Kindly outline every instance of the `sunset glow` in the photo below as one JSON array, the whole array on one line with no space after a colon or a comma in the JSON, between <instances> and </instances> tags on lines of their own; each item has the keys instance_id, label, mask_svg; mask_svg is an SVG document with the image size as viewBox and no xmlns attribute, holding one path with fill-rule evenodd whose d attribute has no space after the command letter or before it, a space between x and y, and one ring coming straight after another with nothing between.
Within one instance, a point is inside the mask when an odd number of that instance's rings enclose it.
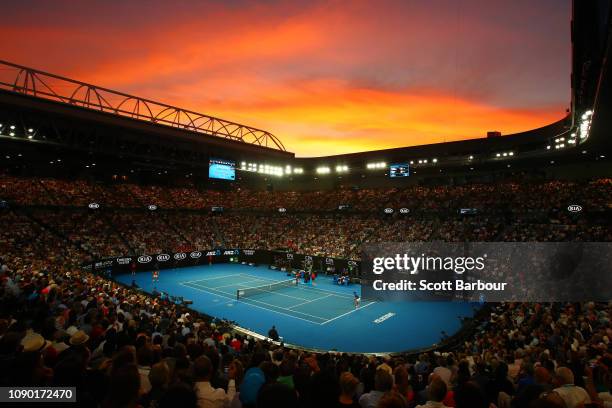
<instances>
[{"instance_id":1,"label":"sunset glow","mask_svg":"<svg viewBox=\"0 0 612 408\"><path fill-rule=\"evenodd\" d=\"M570 1L433 1L279 2L125 2L14 2L3 6L4 23L0 28L0 58L24 65L265 129L279 137L287 148L300 156L316 156L482 137L492 129L507 134L542 126L561 118L569 105L570 41Z\"/></svg>"}]
</instances>

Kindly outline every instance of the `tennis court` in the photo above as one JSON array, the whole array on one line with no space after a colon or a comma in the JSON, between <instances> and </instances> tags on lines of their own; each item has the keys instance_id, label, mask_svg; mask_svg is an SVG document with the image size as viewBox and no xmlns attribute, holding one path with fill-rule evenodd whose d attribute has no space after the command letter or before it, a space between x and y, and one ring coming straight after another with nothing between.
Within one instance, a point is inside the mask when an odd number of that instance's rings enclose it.
<instances>
[{"instance_id":1,"label":"tennis court","mask_svg":"<svg viewBox=\"0 0 612 408\"><path fill-rule=\"evenodd\" d=\"M262 266L251 266L236 264L215 264L162 270L158 282L152 282L152 272L140 272L133 276L127 274L116 276L117 280L129 285L133 280L143 290L150 293L155 290L160 291L192 301L191 308L215 317L227 319L235 322L242 327L263 335L274 325L285 342L311 348L352 352L391 352L430 346L440 340L440 330L452 335L460 326L459 316L472 316L473 310L470 304L454 302L371 302L364 300L358 310L353 307L353 292L361 293L359 285L341 286L335 284L330 276L320 275L316 281L316 286L301 283L296 287L285 273ZM238 300L238 291L243 292Z\"/></svg>"},{"instance_id":2,"label":"tennis court","mask_svg":"<svg viewBox=\"0 0 612 408\"><path fill-rule=\"evenodd\" d=\"M317 324L325 324L356 311L352 295L339 293L301 283L296 285L295 279L275 280L242 273L231 275L225 275L184 282L179 284L195 289L223 296L250 304L255 307L266 309L287 316ZM360 308L367 307L375 302L365 302Z\"/></svg>"}]
</instances>

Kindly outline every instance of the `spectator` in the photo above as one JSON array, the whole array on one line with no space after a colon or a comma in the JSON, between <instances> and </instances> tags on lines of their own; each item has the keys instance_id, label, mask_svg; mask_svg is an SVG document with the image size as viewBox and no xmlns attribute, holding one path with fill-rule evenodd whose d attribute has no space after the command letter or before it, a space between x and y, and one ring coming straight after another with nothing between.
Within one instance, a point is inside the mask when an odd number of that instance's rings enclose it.
<instances>
[{"instance_id":1,"label":"spectator","mask_svg":"<svg viewBox=\"0 0 612 408\"><path fill-rule=\"evenodd\" d=\"M564 403L566 408L576 408L586 404L591 403L591 399L585 389L574 384L574 376L571 370L566 367L559 367L554 373L553 384L557 387L553 389L552 393L557 395Z\"/></svg>"},{"instance_id":2,"label":"spectator","mask_svg":"<svg viewBox=\"0 0 612 408\"><path fill-rule=\"evenodd\" d=\"M233 379L229 380L227 393L222 388L212 388L210 381L213 375L213 365L209 358L205 356L199 356L194 362L195 389L197 394L198 404L199 408L219 408L228 407L232 401L236 392L235 387L235 383Z\"/></svg>"},{"instance_id":3,"label":"spectator","mask_svg":"<svg viewBox=\"0 0 612 408\"><path fill-rule=\"evenodd\" d=\"M354 400L359 384L359 380L349 372L345 372L340 375L340 380L339 380L341 392L339 398L338 407L355 408L359 408L360 405Z\"/></svg>"},{"instance_id":4,"label":"spectator","mask_svg":"<svg viewBox=\"0 0 612 408\"><path fill-rule=\"evenodd\" d=\"M429 384L427 393L428 395L427 402L423 405L418 405L417 408L442 408L447 406L443 402L447 394L447 386L445 382L440 378L436 377Z\"/></svg>"},{"instance_id":5,"label":"spectator","mask_svg":"<svg viewBox=\"0 0 612 408\"><path fill-rule=\"evenodd\" d=\"M380 399L381 399L384 394L391 391L393 386L393 378L387 371L383 370L377 370L375 374L375 381L374 390L364 394L360 397L359 401L359 405L363 408L376 408Z\"/></svg>"},{"instance_id":6,"label":"spectator","mask_svg":"<svg viewBox=\"0 0 612 408\"><path fill-rule=\"evenodd\" d=\"M268 337L274 341L279 341L280 337L275 326L273 325L271 329L270 329L268 333Z\"/></svg>"}]
</instances>

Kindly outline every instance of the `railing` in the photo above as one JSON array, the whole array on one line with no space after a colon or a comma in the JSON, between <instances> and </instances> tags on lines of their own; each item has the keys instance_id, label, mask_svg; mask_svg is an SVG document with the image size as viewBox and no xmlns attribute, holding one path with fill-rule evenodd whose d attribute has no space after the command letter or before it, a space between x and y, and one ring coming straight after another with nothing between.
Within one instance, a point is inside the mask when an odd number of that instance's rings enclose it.
<instances>
[{"instance_id":1,"label":"railing","mask_svg":"<svg viewBox=\"0 0 612 408\"><path fill-rule=\"evenodd\" d=\"M284 145L277 137L266 131L196 112L93 85L8 62L0 60L0 88L18 93L55 101L90 109L195 132L208 136L215 136L285 151Z\"/></svg>"}]
</instances>

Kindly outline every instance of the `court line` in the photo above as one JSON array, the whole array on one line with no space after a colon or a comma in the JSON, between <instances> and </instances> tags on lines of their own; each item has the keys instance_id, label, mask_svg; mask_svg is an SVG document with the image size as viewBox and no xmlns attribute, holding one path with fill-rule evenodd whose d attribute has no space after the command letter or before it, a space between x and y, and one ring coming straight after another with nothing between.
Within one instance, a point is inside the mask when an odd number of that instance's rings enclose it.
<instances>
[{"instance_id":1,"label":"court line","mask_svg":"<svg viewBox=\"0 0 612 408\"><path fill-rule=\"evenodd\" d=\"M307 300L307 299L299 297L297 297L281 293L278 291L270 291L261 289L261 292L269 293L273 293L277 295L282 296L288 297L292 299L299 300ZM256 287L258 286L254 287L250 287L238 288L238 290L253 288L258 288ZM294 287L292 286L288 286L285 288L294 289ZM282 281L275 281L278 282L284 282Z\"/></svg>"},{"instance_id":2,"label":"court line","mask_svg":"<svg viewBox=\"0 0 612 408\"><path fill-rule=\"evenodd\" d=\"M350 299L354 299L354 296L350 295L347 295L329 290L316 287L302 286L298 286L299 289L310 290L325 292L329 293L337 297Z\"/></svg>"},{"instance_id":3,"label":"court line","mask_svg":"<svg viewBox=\"0 0 612 408\"><path fill-rule=\"evenodd\" d=\"M292 309L295 307L301 306L312 302L317 301L331 296L333 295L330 294L317 298L301 303L294 306L289 307L288 309Z\"/></svg>"},{"instance_id":4,"label":"court line","mask_svg":"<svg viewBox=\"0 0 612 408\"><path fill-rule=\"evenodd\" d=\"M236 300L235 291L231 290L229 291L219 290L207 286L199 285L195 283L184 284L184 286L200 289L206 289L210 291L214 291L215 292L224 294L224 295L233 299Z\"/></svg>"},{"instance_id":5,"label":"court line","mask_svg":"<svg viewBox=\"0 0 612 408\"><path fill-rule=\"evenodd\" d=\"M252 302L256 302L268 306L272 308L279 308L285 310L282 306L274 305L269 303L254 299L250 298L245 298ZM297 313L317 319L323 320L323 321L327 318L298 311L292 310L293 312ZM203 288L199 286L199 284L197 288L187 285L183 285L185 286L204 291L208 291L211 293L215 294L214 292L210 292L216 290L213 288L205 287ZM223 296L237 300L233 296L233 294L222 291L217 291L223 294ZM249 303L244 298L240 300L242 300L247 303ZM267 293L278 294L277 292L269 292ZM267 310L276 311L271 309L263 308ZM295 317L295 316L288 315L288 316ZM321 324L314 322L312 323Z\"/></svg>"},{"instance_id":6,"label":"court line","mask_svg":"<svg viewBox=\"0 0 612 408\"><path fill-rule=\"evenodd\" d=\"M330 322L347 315L359 310L360 310L370 305L375 303L376 302L371 302L359 308L356 308L350 311L335 317L320 324L323 325L324 325Z\"/></svg>"},{"instance_id":7,"label":"court line","mask_svg":"<svg viewBox=\"0 0 612 408\"><path fill-rule=\"evenodd\" d=\"M282 281L265 278L257 277L252 275L240 273L236 275L226 275L213 279L217 279L227 277L231 277L235 279L236 276L245 276L251 278L250 280L237 283L237 282L228 285L224 285L211 288L212 289L216 289L226 287L242 286L246 283L257 282L257 281L278 283ZM289 295L277 292L262 290L262 292L269 293L274 293L280 296L284 296L293 299L302 301L307 299L299 297ZM211 279L202 279L200 280L184 282L185 283L199 284L199 282L203 282L203 286L207 287L209 286L204 283L208 280L213 280ZM248 289L254 286L246 286L244 287L237 287L237 290L244 289ZM294 287L298 289L298 286Z\"/></svg>"},{"instance_id":8,"label":"court line","mask_svg":"<svg viewBox=\"0 0 612 408\"><path fill-rule=\"evenodd\" d=\"M287 310L317 319L323 320L326 318L294 310L292 308L321 299L332 296L343 298L348 298L353 299L353 297L339 295L338 293L331 291L317 288L303 287L298 286L295 288L307 289L329 293L328 295L314 299L295 305L285 308ZM321 323L311 322L319 325L325 324L356 311L359 309L354 309L347 312L327 320ZM293 299L302 300L307 300L305 299L283 294L276 291L265 291L265 293L288 297ZM282 308L282 307L258 300L250 298L246 298L251 302L257 302L272 308ZM183 282L180 284L187 283L194 284L199 287L193 289L204 290L205 289L212 290L216 290L216 288L211 288L207 286L202 287L194 282L199 282L197 281L193 281L189 282ZM275 282L280 282L265 278L260 278L252 275L239 273L238 275L247 276L259 280L263 280ZM271 309L264 307L259 307L261 308L303 320L310 321L299 317L290 315ZM226 298L233 294L218 290L218 292L223 293ZM371 302L359 308L364 308L376 302ZM237 275L226 275L226 278L230 276L234 277ZM248 289L246 288L237 288L237 290L242 289ZM245 299L241 299L245 302L249 303ZM230 287L235 285L226 285ZM192 287L188 285L183 286Z\"/></svg>"},{"instance_id":9,"label":"court line","mask_svg":"<svg viewBox=\"0 0 612 408\"><path fill-rule=\"evenodd\" d=\"M255 282L253 281L245 281L247 282L243 282L237 283L235 282L231 284L218 286L212 288L214 289L226 287L235 287L238 285L242 285L246 283ZM198 281L194 281L190 283L194 283Z\"/></svg>"},{"instance_id":10,"label":"court line","mask_svg":"<svg viewBox=\"0 0 612 408\"><path fill-rule=\"evenodd\" d=\"M329 290L316 287L302 286L304 284L300 282L300 284L295 288L299 289L303 289L306 290L326 292L338 297L350 299L354 299L353 295L348 295ZM252 275L248 274L239 273L239 275L241 275L256 278L262 280L264 280L274 282L278 282L278 280L276 280L269 278L258 278Z\"/></svg>"},{"instance_id":11,"label":"court line","mask_svg":"<svg viewBox=\"0 0 612 408\"><path fill-rule=\"evenodd\" d=\"M192 281L187 281L182 283L188 283L205 281L216 280L226 278L235 278L236 275L225 275L221 276L210 278L196 280Z\"/></svg>"},{"instance_id":12,"label":"court line","mask_svg":"<svg viewBox=\"0 0 612 408\"><path fill-rule=\"evenodd\" d=\"M321 325L322 323L313 322L313 321L296 316L291 315L272 309L252 304L246 303L247 305L255 307L275 313L308 322L312 324ZM219 294L203 289L199 288L195 288L191 286L185 285L180 281L179 284L187 287L193 289L224 297L233 300L237 302L237 300L225 294ZM324 319L320 317L309 315L315 318ZM268 305L275 308L279 306ZM265 304L265 302L259 302ZM301 312L293 311L299 313ZM309 314L304 314L307 315Z\"/></svg>"}]
</instances>

